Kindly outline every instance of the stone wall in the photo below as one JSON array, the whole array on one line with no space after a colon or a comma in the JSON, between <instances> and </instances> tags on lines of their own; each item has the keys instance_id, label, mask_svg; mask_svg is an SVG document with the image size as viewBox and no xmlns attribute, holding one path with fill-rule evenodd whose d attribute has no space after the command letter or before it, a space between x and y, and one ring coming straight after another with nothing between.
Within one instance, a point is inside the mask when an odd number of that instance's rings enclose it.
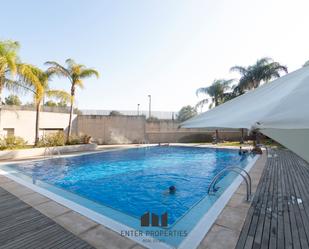
<instances>
[{"instance_id":1,"label":"stone wall","mask_svg":"<svg viewBox=\"0 0 309 249\"><path fill-rule=\"evenodd\" d=\"M116 144L139 143L147 142L152 143L195 142L211 142L216 131L204 129L191 129L179 128L179 123L172 120L159 120L150 122L146 121L145 116L131 116L85 115L78 115L74 114L72 128L73 133L80 135L85 134L89 135L93 138L93 142L100 144ZM25 139L30 144L34 144L35 126L35 118L36 112L30 109L7 107L5 106L0 109L0 135L4 136L12 133ZM42 111L40 114L40 137L46 132L61 130L66 131L69 119L69 113L63 112ZM219 135L221 140L230 140L232 141L241 139L239 130L220 130Z\"/></svg>"},{"instance_id":2,"label":"stone wall","mask_svg":"<svg viewBox=\"0 0 309 249\"><path fill-rule=\"evenodd\" d=\"M180 142L178 143L195 142L212 142L215 135L215 130L203 129L195 129L179 128L180 123L172 120L160 120L152 122L146 122L146 139L151 143L173 143ZM235 141L239 141L241 136L240 130L234 130L230 129L228 130L219 130L219 139L222 140Z\"/></svg>"},{"instance_id":3,"label":"stone wall","mask_svg":"<svg viewBox=\"0 0 309 249\"><path fill-rule=\"evenodd\" d=\"M86 134L91 136L94 142L101 144L117 144L138 143L142 143L145 139L145 116L115 116L93 115L79 115L76 120L76 128L79 135Z\"/></svg>"},{"instance_id":4,"label":"stone wall","mask_svg":"<svg viewBox=\"0 0 309 249\"><path fill-rule=\"evenodd\" d=\"M115 144L138 143L146 142L153 143L174 143L178 142L182 143L191 142L212 142L216 131L205 129L193 129L179 128L179 123L172 120L161 120L150 122L146 121L145 116L116 116L94 115L79 115L76 120L75 127L79 135L86 134L91 136L94 142L101 144ZM239 130L219 130L219 139L233 141L239 141L241 134Z\"/></svg>"}]
</instances>

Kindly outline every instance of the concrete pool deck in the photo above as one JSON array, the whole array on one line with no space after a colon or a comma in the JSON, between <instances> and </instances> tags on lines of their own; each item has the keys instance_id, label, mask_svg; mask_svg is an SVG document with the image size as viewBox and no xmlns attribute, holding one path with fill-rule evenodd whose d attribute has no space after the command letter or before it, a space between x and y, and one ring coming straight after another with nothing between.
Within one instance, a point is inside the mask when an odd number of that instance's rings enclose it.
<instances>
[{"instance_id":1,"label":"concrete pool deck","mask_svg":"<svg viewBox=\"0 0 309 249\"><path fill-rule=\"evenodd\" d=\"M39 211L44 215L50 218L75 235L95 247L105 249L109 248L130 249L146 248L132 240L127 238L84 216L28 188L13 181L5 176L0 176L0 186L16 196L23 201ZM242 183L234 194L213 225L211 229L203 239L198 248L203 249L209 248L213 249L228 248L234 248L236 244L250 205L245 201L246 191L244 183ZM266 161L266 156L262 155L249 172L252 178L252 190L254 194ZM121 148L136 147L136 145L131 146L123 146L119 147L113 146L113 149ZM111 145L107 147L111 150ZM200 146L198 143L195 146Z\"/></svg>"}]
</instances>

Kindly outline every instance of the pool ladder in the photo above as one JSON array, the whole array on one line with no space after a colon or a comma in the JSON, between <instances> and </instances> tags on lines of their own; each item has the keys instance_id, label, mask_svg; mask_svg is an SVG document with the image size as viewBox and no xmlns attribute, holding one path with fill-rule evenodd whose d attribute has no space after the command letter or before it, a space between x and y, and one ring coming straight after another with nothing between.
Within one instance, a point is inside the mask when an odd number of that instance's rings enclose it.
<instances>
[{"instance_id":1,"label":"pool ladder","mask_svg":"<svg viewBox=\"0 0 309 249\"><path fill-rule=\"evenodd\" d=\"M241 176L244 180L246 184L246 199L249 203L251 200L252 195L251 188L252 182L249 173L244 169L240 167L236 166L230 166L220 171L213 179L209 186L208 190L208 194L216 192L216 190L215 186L218 181L223 174L230 171L231 172L233 172Z\"/></svg>"},{"instance_id":2,"label":"pool ladder","mask_svg":"<svg viewBox=\"0 0 309 249\"><path fill-rule=\"evenodd\" d=\"M44 158L48 158L46 157L52 158L55 156L53 155L58 155L58 157L61 156L60 150L56 147L46 147L44 151Z\"/></svg>"}]
</instances>

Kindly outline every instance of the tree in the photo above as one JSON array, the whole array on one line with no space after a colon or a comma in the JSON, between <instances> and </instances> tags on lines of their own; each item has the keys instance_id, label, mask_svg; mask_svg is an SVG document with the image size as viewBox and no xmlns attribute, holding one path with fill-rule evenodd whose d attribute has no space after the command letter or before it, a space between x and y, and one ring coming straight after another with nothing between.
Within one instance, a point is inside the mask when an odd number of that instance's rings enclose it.
<instances>
[{"instance_id":1,"label":"tree","mask_svg":"<svg viewBox=\"0 0 309 249\"><path fill-rule=\"evenodd\" d=\"M22 103L18 96L16 95L9 95L9 96L5 98L5 104L7 105L11 105L20 106Z\"/></svg>"},{"instance_id":2,"label":"tree","mask_svg":"<svg viewBox=\"0 0 309 249\"><path fill-rule=\"evenodd\" d=\"M197 115L197 113L196 108L193 107L189 105L182 107L178 113L177 118L177 119L179 122L183 122Z\"/></svg>"},{"instance_id":3,"label":"tree","mask_svg":"<svg viewBox=\"0 0 309 249\"><path fill-rule=\"evenodd\" d=\"M24 105L24 106L29 107L35 107L35 104L32 102L26 102Z\"/></svg>"},{"instance_id":4,"label":"tree","mask_svg":"<svg viewBox=\"0 0 309 249\"><path fill-rule=\"evenodd\" d=\"M62 90L51 90L49 87L49 82L51 74L47 70L46 72L32 65L28 64L23 64L18 67L18 71L19 77L22 83L24 88L25 88L33 93L35 107L36 109L36 113L35 136L35 146L37 146L39 141L39 129L40 111L43 98L46 96L50 98L53 97L59 99L63 101L70 101L70 95L66 92Z\"/></svg>"},{"instance_id":5,"label":"tree","mask_svg":"<svg viewBox=\"0 0 309 249\"><path fill-rule=\"evenodd\" d=\"M209 87L204 87L197 89L196 93L197 97L200 94L204 94L208 97L197 103L196 108L198 107L202 107L206 104L208 104L210 100L211 102L208 108L212 108L214 106L212 105L217 106L222 103L225 102L226 99L225 99L227 91L228 90L230 89L230 85L233 81L233 79L228 80L222 79L218 79L220 80L214 80L212 84L213 85L207 86Z\"/></svg>"},{"instance_id":6,"label":"tree","mask_svg":"<svg viewBox=\"0 0 309 249\"><path fill-rule=\"evenodd\" d=\"M247 67L237 66L231 67L230 71L238 72L241 76L239 80L238 84L233 91L237 94L235 95L240 95L244 93L249 90L257 88L262 82L266 83L271 80L280 77L280 73L283 72L287 73L288 71L286 66L284 66L277 62L275 62L270 58L265 57L260 59L253 65Z\"/></svg>"},{"instance_id":7,"label":"tree","mask_svg":"<svg viewBox=\"0 0 309 249\"><path fill-rule=\"evenodd\" d=\"M201 93L205 94L210 97L211 102L209 106L210 110L214 104L215 107L225 102L231 98L232 97L231 93L227 92L230 88L230 84L235 80L231 79L227 80L223 79L218 79L220 80L214 80L211 86L202 88L199 88L196 92L197 96ZM208 103L209 103L209 98L205 98L197 103L196 108L200 106L202 106ZM219 139L219 132L220 131L216 130L216 143L218 143Z\"/></svg>"},{"instance_id":8,"label":"tree","mask_svg":"<svg viewBox=\"0 0 309 249\"><path fill-rule=\"evenodd\" d=\"M123 114L118 111L114 111L116 110L112 111L109 113L109 116L122 116Z\"/></svg>"},{"instance_id":9,"label":"tree","mask_svg":"<svg viewBox=\"0 0 309 249\"><path fill-rule=\"evenodd\" d=\"M58 107L67 107L67 102L65 101L59 101L57 104Z\"/></svg>"},{"instance_id":10,"label":"tree","mask_svg":"<svg viewBox=\"0 0 309 249\"><path fill-rule=\"evenodd\" d=\"M74 103L76 92L76 87L83 88L83 80L90 77L94 76L99 77L99 73L95 70L90 68L86 68L85 66L81 64L77 64L74 60L70 59L66 59L66 64L67 68L54 61L49 61L44 64L50 66L47 71L51 74L55 74L59 76L65 77L69 79L71 86L71 91L70 110L69 127L68 125L67 141L69 141L71 133L72 122L72 118L74 109Z\"/></svg>"},{"instance_id":11,"label":"tree","mask_svg":"<svg viewBox=\"0 0 309 249\"><path fill-rule=\"evenodd\" d=\"M17 52L19 48L19 46L18 42L14 41L6 40L8 41L0 41L0 105L2 102L1 97L3 89L6 87L9 88L13 88L15 84L15 81L14 81L8 77L12 77L16 74L17 68L18 59Z\"/></svg>"},{"instance_id":12,"label":"tree","mask_svg":"<svg viewBox=\"0 0 309 249\"><path fill-rule=\"evenodd\" d=\"M49 100L45 102L44 105L44 106L53 107L57 106L57 103L51 100Z\"/></svg>"}]
</instances>

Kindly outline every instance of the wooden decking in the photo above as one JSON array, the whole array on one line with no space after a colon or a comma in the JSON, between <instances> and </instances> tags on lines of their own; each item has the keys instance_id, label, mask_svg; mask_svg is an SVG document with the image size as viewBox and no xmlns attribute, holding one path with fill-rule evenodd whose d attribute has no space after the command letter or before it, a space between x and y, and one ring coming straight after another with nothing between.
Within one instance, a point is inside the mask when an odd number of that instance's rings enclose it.
<instances>
[{"instance_id":1,"label":"wooden decking","mask_svg":"<svg viewBox=\"0 0 309 249\"><path fill-rule=\"evenodd\" d=\"M275 150L269 154L273 156L268 158L265 168L243 227L236 248L239 249L247 249L251 248L256 249L281 249L285 248L298 249L302 249L309 248L309 164L291 152L286 150Z\"/></svg>"},{"instance_id":2,"label":"wooden decking","mask_svg":"<svg viewBox=\"0 0 309 249\"><path fill-rule=\"evenodd\" d=\"M38 211L22 201L15 196L0 187L0 248L11 249L42 249L54 249L58 248L65 249L87 249L93 248L87 243L66 230L49 218L45 216Z\"/></svg>"}]
</instances>

